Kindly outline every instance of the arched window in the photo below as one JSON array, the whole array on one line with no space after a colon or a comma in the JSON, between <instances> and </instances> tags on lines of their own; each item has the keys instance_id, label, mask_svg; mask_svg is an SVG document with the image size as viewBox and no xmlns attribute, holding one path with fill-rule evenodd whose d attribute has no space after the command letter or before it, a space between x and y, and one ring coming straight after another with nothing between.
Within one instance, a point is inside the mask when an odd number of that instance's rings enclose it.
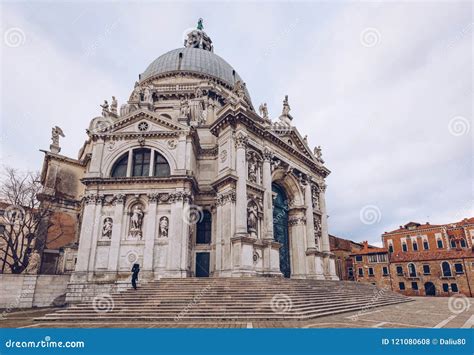
<instances>
[{"instance_id":1,"label":"arched window","mask_svg":"<svg viewBox=\"0 0 474 355\"><path fill-rule=\"evenodd\" d=\"M148 149L135 149L137 150L133 150L133 161L132 176L149 176L150 163L150 159L151 151Z\"/></svg>"},{"instance_id":2,"label":"arched window","mask_svg":"<svg viewBox=\"0 0 474 355\"><path fill-rule=\"evenodd\" d=\"M159 153L146 148L141 148L139 149L133 149L131 157L130 157L128 152L121 156L114 164L111 173L111 177L125 177L130 176L137 177L148 176L152 175L158 177L166 177L170 175L170 166L164 157ZM130 158L131 170L132 171L128 172L128 166ZM151 172L150 169L154 169Z\"/></svg>"},{"instance_id":3,"label":"arched window","mask_svg":"<svg viewBox=\"0 0 474 355\"><path fill-rule=\"evenodd\" d=\"M408 266L408 270L410 278L411 277L415 277L417 276L416 272L416 268L414 264L413 263L409 263Z\"/></svg>"},{"instance_id":4,"label":"arched window","mask_svg":"<svg viewBox=\"0 0 474 355\"><path fill-rule=\"evenodd\" d=\"M466 246L466 242L464 238L460 240L460 244L462 248L465 248Z\"/></svg>"},{"instance_id":5,"label":"arched window","mask_svg":"<svg viewBox=\"0 0 474 355\"><path fill-rule=\"evenodd\" d=\"M211 241L212 219L211 213L207 211L203 211L203 216L201 220L197 225L197 232L196 243L199 244L209 244Z\"/></svg>"},{"instance_id":6,"label":"arched window","mask_svg":"<svg viewBox=\"0 0 474 355\"><path fill-rule=\"evenodd\" d=\"M442 266L442 270L443 276L450 277L452 276L450 264L448 262L444 261L441 266Z\"/></svg>"},{"instance_id":7,"label":"arched window","mask_svg":"<svg viewBox=\"0 0 474 355\"><path fill-rule=\"evenodd\" d=\"M438 238L440 239L437 239L437 245L439 249L442 249L443 248L443 244L442 239Z\"/></svg>"},{"instance_id":8,"label":"arched window","mask_svg":"<svg viewBox=\"0 0 474 355\"><path fill-rule=\"evenodd\" d=\"M170 168L168 163L164 157L160 154L156 152L155 151L155 155L154 174L152 175L159 177L165 177L170 175Z\"/></svg>"},{"instance_id":9,"label":"arched window","mask_svg":"<svg viewBox=\"0 0 474 355\"><path fill-rule=\"evenodd\" d=\"M115 163L112 169L112 173L111 176L114 177L126 177L127 175L128 156L128 152L127 154L122 155Z\"/></svg>"}]
</instances>

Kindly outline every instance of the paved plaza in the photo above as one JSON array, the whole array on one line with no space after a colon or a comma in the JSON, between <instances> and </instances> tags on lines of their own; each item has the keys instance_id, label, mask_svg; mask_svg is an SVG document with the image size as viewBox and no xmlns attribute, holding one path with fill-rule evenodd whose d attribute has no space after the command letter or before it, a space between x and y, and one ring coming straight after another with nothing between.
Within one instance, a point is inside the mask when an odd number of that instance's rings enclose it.
<instances>
[{"instance_id":1,"label":"paved plaza","mask_svg":"<svg viewBox=\"0 0 474 355\"><path fill-rule=\"evenodd\" d=\"M0 322L1 328L120 328L472 328L474 324L474 298L464 299L470 301L461 310L449 306L449 298L435 298L413 297L413 302L370 309L362 312L353 312L301 321L243 321L203 322L199 321L191 322L186 321L170 322L131 322L127 323L117 322L38 322L33 319L56 310L51 308L25 310L9 312Z\"/></svg>"}]
</instances>

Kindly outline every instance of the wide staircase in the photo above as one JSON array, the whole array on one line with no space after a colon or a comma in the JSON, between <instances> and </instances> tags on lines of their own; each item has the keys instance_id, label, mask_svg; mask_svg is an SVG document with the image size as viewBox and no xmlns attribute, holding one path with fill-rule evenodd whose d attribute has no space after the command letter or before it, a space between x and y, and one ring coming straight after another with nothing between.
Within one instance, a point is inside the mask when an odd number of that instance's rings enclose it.
<instances>
[{"instance_id":1,"label":"wide staircase","mask_svg":"<svg viewBox=\"0 0 474 355\"><path fill-rule=\"evenodd\" d=\"M135 290L131 289L124 292L111 295L102 294L95 297L93 301L74 305L39 318L38 321L122 321L126 322L141 321L179 321L202 320L267 320L308 319L328 315L359 310L365 312L371 308L410 301L408 297L386 290L381 290L372 285L353 282L310 280L297 280L278 278L187 278L185 279L163 279L145 284Z\"/></svg>"}]
</instances>

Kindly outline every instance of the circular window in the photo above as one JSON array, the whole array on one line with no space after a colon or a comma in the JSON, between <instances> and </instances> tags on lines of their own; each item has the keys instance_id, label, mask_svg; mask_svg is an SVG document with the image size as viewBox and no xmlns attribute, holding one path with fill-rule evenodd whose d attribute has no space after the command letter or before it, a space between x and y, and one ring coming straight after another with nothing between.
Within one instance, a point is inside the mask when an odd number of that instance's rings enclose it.
<instances>
[{"instance_id":1,"label":"circular window","mask_svg":"<svg viewBox=\"0 0 474 355\"><path fill-rule=\"evenodd\" d=\"M140 122L138 125L139 132L140 131L147 131L149 127L148 123L146 122Z\"/></svg>"}]
</instances>

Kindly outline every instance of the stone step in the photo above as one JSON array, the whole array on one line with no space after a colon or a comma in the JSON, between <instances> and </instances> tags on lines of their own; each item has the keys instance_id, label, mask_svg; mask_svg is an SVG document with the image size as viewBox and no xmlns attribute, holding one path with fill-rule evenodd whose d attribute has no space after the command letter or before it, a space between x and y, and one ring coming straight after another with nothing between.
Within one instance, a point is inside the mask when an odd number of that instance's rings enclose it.
<instances>
[{"instance_id":1,"label":"stone step","mask_svg":"<svg viewBox=\"0 0 474 355\"><path fill-rule=\"evenodd\" d=\"M196 279L164 279L141 285L137 290L129 289L121 293L110 295L113 299L113 308L108 312L96 312L92 301L74 305L37 319L41 321L122 321L173 320L177 317L183 320L260 319L306 319L319 316L375 307L409 301L405 296L387 291L376 294L377 288L371 285L366 285L350 282L342 282L322 280L293 280L277 278L251 278ZM288 312L275 313L272 307L272 297L281 295L275 304Z\"/></svg>"}]
</instances>

